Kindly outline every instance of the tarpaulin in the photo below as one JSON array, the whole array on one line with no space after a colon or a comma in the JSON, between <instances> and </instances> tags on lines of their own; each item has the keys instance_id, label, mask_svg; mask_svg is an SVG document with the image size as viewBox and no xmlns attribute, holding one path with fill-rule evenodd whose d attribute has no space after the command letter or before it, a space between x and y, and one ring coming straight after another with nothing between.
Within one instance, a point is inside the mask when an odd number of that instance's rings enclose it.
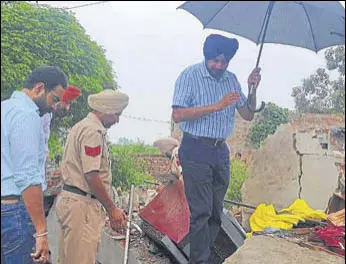
<instances>
[{"instance_id":1,"label":"tarpaulin","mask_svg":"<svg viewBox=\"0 0 346 264\"><path fill-rule=\"evenodd\" d=\"M165 234L176 243L180 243L189 232L189 220L190 214L187 201L185 196L183 182L179 180L177 180L169 184L141 211L140 216L141 218L146 221L154 227L159 231Z\"/></svg>"}]
</instances>

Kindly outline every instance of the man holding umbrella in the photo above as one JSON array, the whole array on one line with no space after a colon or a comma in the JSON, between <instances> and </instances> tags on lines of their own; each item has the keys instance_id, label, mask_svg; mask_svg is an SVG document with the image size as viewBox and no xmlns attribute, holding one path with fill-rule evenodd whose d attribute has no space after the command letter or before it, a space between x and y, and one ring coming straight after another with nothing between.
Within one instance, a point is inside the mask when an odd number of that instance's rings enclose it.
<instances>
[{"instance_id":1,"label":"man holding umbrella","mask_svg":"<svg viewBox=\"0 0 346 264\"><path fill-rule=\"evenodd\" d=\"M254 115L253 111L249 110L246 98L235 75L227 70L230 61L236 53L239 45L237 40L215 34L211 34L205 41L203 49L205 60L201 63L190 66L182 72L176 82L172 106L173 110L172 117L174 121L180 123L180 128L183 132L183 137L179 152L186 195L190 210L190 259L189 263L194 264L209 263L211 256L211 250L221 226L221 217L223 206L223 202L230 180L230 153L225 139L231 136L234 125L235 110L237 109L242 118L249 121L253 119ZM248 79L248 85L257 88L261 79L258 68L254 68ZM256 109L256 91L251 99L251 108Z\"/></svg>"}]
</instances>

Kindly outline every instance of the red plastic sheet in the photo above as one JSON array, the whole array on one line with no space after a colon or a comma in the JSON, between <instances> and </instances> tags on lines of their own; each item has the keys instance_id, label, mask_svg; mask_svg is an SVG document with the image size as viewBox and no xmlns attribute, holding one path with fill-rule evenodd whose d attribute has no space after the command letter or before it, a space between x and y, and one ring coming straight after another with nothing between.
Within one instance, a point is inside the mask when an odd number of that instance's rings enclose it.
<instances>
[{"instance_id":1,"label":"red plastic sheet","mask_svg":"<svg viewBox=\"0 0 346 264\"><path fill-rule=\"evenodd\" d=\"M345 227L339 227L331 225L326 226L328 227L316 227L316 230L311 238L312 241L321 241L328 247L335 252L343 256L345 256Z\"/></svg>"},{"instance_id":2,"label":"red plastic sheet","mask_svg":"<svg viewBox=\"0 0 346 264\"><path fill-rule=\"evenodd\" d=\"M149 223L159 231L165 234L172 240L176 243L180 243L189 232L189 218L190 214L188 205L184 191L184 187L182 182L180 180L176 180L175 182L168 185L145 207L140 214L141 218Z\"/></svg>"}]
</instances>

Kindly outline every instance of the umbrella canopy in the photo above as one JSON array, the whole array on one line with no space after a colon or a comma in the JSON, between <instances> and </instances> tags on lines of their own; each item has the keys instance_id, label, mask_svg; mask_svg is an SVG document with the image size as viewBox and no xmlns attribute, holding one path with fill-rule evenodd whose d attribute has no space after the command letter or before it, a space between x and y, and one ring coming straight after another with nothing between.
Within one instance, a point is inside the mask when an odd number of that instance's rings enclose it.
<instances>
[{"instance_id":1,"label":"umbrella canopy","mask_svg":"<svg viewBox=\"0 0 346 264\"><path fill-rule=\"evenodd\" d=\"M332 46L345 44L345 10L341 4L337 1L187 1L178 8L184 9L199 19L205 28L216 29L235 34L251 40L257 44L261 44L265 26L266 19L269 19L267 31L265 36L264 43L277 43L306 48L317 52L322 49Z\"/></svg>"},{"instance_id":2,"label":"umbrella canopy","mask_svg":"<svg viewBox=\"0 0 346 264\"><path fill-rule=\"evenodd\" d=\"M305 48L317 52L322 49L333 46L345 44L345 10L341 4L337 1L187 1L177 9L184 9L199 19L205 28L215 29L227 32L241 36L250 40L261 46L256 65L258 67L263 46L264 43L277 43ZM253 91L250 88L249 98ZM264 108L264 103L262 102L261 110ZM255 112L261 111L259 110L252 110Z\"/></svg>"}]
</instances>

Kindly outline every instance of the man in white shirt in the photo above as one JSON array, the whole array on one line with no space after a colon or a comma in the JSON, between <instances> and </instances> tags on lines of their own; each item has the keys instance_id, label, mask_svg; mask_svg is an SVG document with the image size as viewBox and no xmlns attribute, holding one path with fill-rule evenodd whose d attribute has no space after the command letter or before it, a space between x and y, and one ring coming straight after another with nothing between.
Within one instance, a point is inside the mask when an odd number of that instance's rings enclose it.
<instances>
[{"instance_id":1,"label":"man in white shirt","mask_svg":"<svg viewBox=\"0 0 346 264\"><path fill-rule=\"evenodd\" d=\"M62 100L53 106L57 115L62 115L65 111L69 111L71 105L81 94L81 90L74 86L69 86L65 91L62 96ZM52 113L47 113L41 117L41 122L43 131L45 147L45 157L46 159L44 164L47 164L48 154L49 156L49 150L48 143L50 136L50 129L51 121L53 116ZM57 195L52 194L49 190L49 185L44 194L44 202L45 216L47 217ZM42 172L45 176L47 182L46 166L42 167Z\"/></svg>"}]
</instances>

